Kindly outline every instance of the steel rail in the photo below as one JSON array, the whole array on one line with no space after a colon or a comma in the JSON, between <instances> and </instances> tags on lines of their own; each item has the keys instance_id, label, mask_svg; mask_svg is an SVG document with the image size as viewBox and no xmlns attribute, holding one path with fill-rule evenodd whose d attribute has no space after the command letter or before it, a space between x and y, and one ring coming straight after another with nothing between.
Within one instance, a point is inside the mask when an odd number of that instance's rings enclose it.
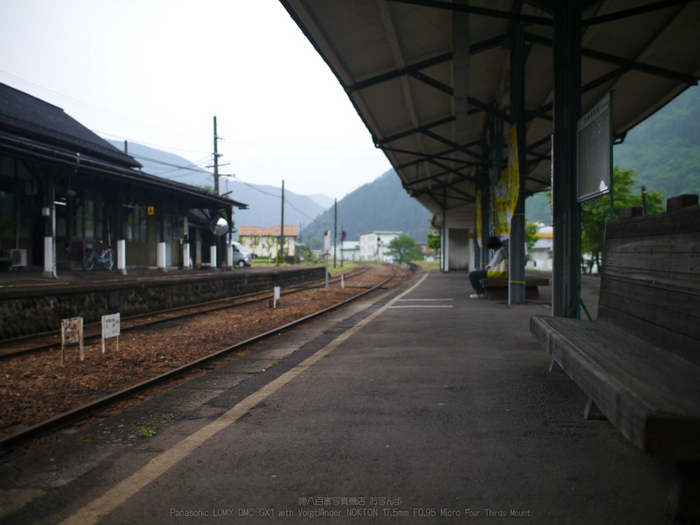
<instances>
[{"instance_id":1,"label":"steel rail","mask_svg":"<svg viewBox=\"0 0 700 525\"><path fill-rule=\"evenodd\" d=\"M145 317L151 318L185 310L197 310L178 315L168 316L129 326L121 326L120 330L124 332L146 327L165 322L184 319L212 312L261 302L272 297L270 290L261 291L200 303L140 314L123 318L120 322L125 323ZM13 352L0 353L0 362L5 361L46 351L60 348L61 342L52 342ZM61 335L59 331L53 331L5 341L0 346L10 346L11 342L20 343L29 341L33 338L37 339ZM322 284L289 288L280 293L283 296L325 286L325 280L310 281L323 283ZM369 268L359 269L351 271L351 275L345 276L350 279L365 273ZM97 339L101 337L101 333L84 335L84 341ZM86 324L85 329L100 327L99 323ZM228 304L210 308L200 308L228 301ZM328 282L340 282L340 277L335 277ZM240 301L244 298L261 296L247 301Z\"/></svg>"},{"instance_id":2,"label":"steel rail","mask_svg":"<svg viewBox=\"0 0 700 525\"><path fill-rule=\"evenodd\" d=\"M0 451L6 451L71 423L89 416L92 412L152 387L166 380L170 380L197 369L202 366L243 348L296 326L350 303L382 287L396 276L398 268L392 265L393 271L391 276L374 287L336 304L308 315L296 320L220 350L175 369L122 390L58 415L20 431L0 439Z\"/></svg>"}]
</instances>

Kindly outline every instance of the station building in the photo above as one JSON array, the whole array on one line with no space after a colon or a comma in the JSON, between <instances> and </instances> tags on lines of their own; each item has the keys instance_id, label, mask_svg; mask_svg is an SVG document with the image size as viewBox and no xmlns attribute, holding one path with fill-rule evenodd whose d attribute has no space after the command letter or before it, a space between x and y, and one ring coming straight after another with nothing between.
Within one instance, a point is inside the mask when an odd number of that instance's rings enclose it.
<instances>
[{"instance_id":1,"label":"station building","mask_svg":"<svg viewBox=\"0 0 700 525\"><path fill-rule=\"evenodd\" d=\"M140 164L132 157L114 147L68 115L60 108L4 84L0 84L0 260L5 268L29 267L44 268L45 277L55 276L57 270L81 269L84 252L94 243L103 243L119 250L115 263L120 260L123 272L129 267L191 267L190 260L200 264L225 264L227 254L221 229L223 218L230 234L233 228L233 207L246 208L245 204L211 194L204 190L143 173Z\"/></svg>"}]
</instances>

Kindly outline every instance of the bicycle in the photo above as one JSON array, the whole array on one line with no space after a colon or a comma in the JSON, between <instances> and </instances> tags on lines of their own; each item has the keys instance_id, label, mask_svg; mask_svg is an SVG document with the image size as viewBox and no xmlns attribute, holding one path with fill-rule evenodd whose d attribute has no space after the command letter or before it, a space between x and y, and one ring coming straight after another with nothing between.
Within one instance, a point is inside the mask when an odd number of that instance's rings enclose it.
<instances>
[{"instance_id":1,"label":"bicycle","mask_svg":"<svg viewBox=\"0 0 700 525\"><path fill-rule=\"evenodd\" d=\"M86 243L85 252L83 259L83 266L86 271L91 271L94 267L96 262L102 264L105 269L112 270L114 263L113 253L111 248L103 245L102 250L99 254L96 247L96 243Z\"/></svg>"}]
</instances>

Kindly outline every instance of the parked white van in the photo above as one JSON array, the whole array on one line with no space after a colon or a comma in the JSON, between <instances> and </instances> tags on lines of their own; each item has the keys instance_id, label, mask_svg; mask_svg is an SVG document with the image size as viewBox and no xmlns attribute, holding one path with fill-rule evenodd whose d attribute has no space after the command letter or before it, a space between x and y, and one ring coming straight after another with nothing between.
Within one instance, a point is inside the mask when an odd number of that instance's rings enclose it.
<instances>
[{"instance_id":1,"label":"parked white van","mask_svg":"<svg viewBox=\"0 0 700 525\"><path fill-rule=\"evenodd\" d=\"M241 267L248 266L252 265L252 255L238 242L232 241L231 244L233 248L233 265Z\"/></svg>"}]
</instances>

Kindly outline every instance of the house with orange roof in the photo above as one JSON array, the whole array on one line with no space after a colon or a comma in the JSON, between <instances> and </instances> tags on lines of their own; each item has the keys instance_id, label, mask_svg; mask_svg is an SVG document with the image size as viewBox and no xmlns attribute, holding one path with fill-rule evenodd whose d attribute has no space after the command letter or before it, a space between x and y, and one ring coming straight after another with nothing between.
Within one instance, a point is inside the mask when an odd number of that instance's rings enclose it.
<instances>
[{"instance_id":1,"label":"house with orange roof","mask_svg":"<svg viewBox=\"0 0 700 525\"><path fill-rule=\"evenodd\" d=\"M271 227L251 226L240 226L238 229L240 243L253 254L257 257L268 257L275 260L279 249L282 232L281 225L276 225ZM296 240L299 235L299 227L296 225L284 225L284 252L287 257L294 257L296 253Z\"/></svg>"}]
</instances>

